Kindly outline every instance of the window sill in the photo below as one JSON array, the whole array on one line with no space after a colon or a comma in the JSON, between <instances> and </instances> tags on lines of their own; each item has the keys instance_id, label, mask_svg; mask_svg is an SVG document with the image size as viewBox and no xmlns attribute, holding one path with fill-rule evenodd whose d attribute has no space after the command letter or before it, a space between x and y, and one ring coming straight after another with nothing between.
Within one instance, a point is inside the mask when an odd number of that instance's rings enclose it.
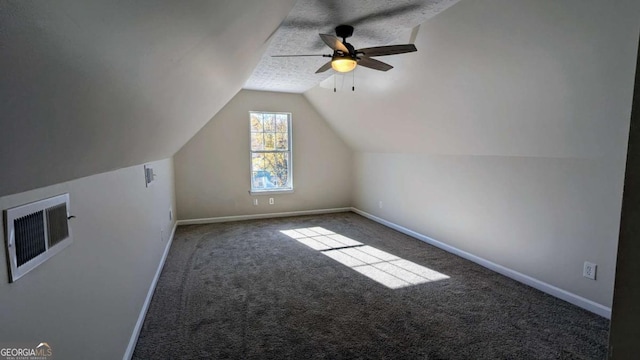
<instances>
[{"instance_id":1,"label":"window sill","mask_svg":"<svg viewBox=\"0 0 640 360\"><path fill-rule=\"evenodd\" d=\"M254 196L257 195L272 195L285 194L289 194L294 193L294 189L277 189L275 190L263 190L249 191L249 194Z\"/></svg>"}]
</instances>

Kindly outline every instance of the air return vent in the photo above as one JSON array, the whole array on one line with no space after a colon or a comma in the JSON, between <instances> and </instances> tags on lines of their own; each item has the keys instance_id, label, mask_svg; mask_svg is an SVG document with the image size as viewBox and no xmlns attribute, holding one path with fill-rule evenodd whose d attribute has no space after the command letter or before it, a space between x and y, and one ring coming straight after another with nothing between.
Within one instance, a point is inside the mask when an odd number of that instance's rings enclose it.
<instances>
[{"instance_id":1,"label":"air return vent","mask_svg":"<svg viewBox=\"0 0 640 360\"><path fill-rule=\"evenodd\" d=\"M68 224L69 194L65 194L12 208L4 211L6 244L10 273L10 282L13 282L60 251L72 242L71 232Z\"/></svg>"}]
</instances>

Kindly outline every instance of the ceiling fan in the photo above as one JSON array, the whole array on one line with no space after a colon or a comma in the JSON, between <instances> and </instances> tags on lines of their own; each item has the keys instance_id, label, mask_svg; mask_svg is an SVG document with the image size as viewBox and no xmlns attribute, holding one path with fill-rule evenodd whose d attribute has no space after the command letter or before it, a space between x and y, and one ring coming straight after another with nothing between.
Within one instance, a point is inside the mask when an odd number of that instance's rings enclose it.
<instances>
[{"instance_id":1,"label":"ceiling fan","mask_svg":"<svg viewBox=\"0 0 640 360\"><path fill-rule=\"evenodd\" d=\"M352 36L354 30L353 26L347 25L340 25L335 28L336 36L328 34L319 34L324 43L333 50L333 54L307 55L274 55L271 57L293 57L316 56L329 57L332 59L319 68L315 73L321 73L326 71L331 68L338 72L344 73L352 71L358 65L376 70L387 71L394 67L371 57L394 55L418 51L414 44L406 44L381 46L356 49L345 40ZM339 38L343 38L341 42Z\"/></svg>"}]
</instances>

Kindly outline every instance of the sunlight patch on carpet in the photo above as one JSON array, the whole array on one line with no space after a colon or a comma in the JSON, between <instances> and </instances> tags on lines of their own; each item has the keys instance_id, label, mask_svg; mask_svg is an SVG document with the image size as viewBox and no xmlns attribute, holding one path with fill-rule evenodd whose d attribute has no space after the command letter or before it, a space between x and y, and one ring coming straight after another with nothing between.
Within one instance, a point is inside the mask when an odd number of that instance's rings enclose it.
<instances>
[{"instance_id":1,"label":"sunlight patch on carpet","mask_svg":"<svg viewBox=\"0 0 640 360\"><path fill-rule=\"evenodd\" d=\"M313 249L321 252L325 255L342 264L347 266L389 288L394 289L431 282L450 278L448 276L394 255L336 233L321 227L312 227L288 230L281 230L282 233Z\"/></svg>"}]
</instances>

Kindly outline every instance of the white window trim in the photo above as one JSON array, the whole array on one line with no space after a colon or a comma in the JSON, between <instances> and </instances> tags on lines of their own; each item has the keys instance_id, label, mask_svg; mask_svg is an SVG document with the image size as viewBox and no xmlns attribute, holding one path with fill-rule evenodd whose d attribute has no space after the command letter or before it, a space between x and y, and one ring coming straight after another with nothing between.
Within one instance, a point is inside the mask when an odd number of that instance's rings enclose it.
<instances>
[{"instance_id":1,"label":"white window trim","mask_svg":"<svg viewBox=\"0 0 640 360\"><path fill-rule=\"evenodd\" d=\"M267 195L290 194L294 192L293 171L294 173L293 162L293 147L292 112L262 111L253 110L249 112L249 119L252 113L284 114L288 115L288 120L289 164L289 187L287 188L268 189L260 190L254 190L252 187L252 176L253 172L252 163L252 153L269 152L271 151L252 151L251 146L251 139L249 142L249 184L250 188L249 193L251 195ZM249 129L249 134L251 137L251 126Z\"/></svg>"}]
</instances>

